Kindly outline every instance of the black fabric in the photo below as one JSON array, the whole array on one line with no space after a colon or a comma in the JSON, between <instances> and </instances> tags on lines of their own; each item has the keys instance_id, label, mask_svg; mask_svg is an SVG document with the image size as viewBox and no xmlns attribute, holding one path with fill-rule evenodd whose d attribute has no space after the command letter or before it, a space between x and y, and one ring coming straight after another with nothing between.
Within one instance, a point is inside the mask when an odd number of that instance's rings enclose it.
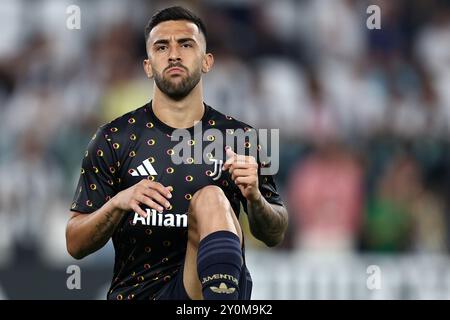
<instances>
[{"instance_id":1,"label":"black fabric","mask_svg":"<svg viewBox=\"0 0 450 320\"><path fill-rule=\"evenodd\" d=\"M223 191L238 216L241 202L246 209L246 202L237 186L232 182L228 172L222 172L220 176L210 177L215 167L213 161L202 161L201 156L208 151L207 148L218 141L202 141L202 137L194 136L195 144L191 146L193 162L174 165L170 151L180 142L170 139L174 129L161 122L155 115L150 102L144 106L120 117L100 128L90 142L82 163L81 173L71 208L74 212L91 213L101 207L119 192L134 185L143 179L153 180L172 187L173 198L169 200L172 206L161 214L155 213L145 220L133 212L126 213L112 236L115 254L114 274L107 299L152 298L176 275L184 259L187 241L187 214L190 200L196 191L208 185L218 185ZM198 131L202 133L208 129L217 129L225 136L235 129L248 130L252 128L246 124L224 115L206 104L202 121L187 130L192 134ZM261 194L271 203L283 204L271 176L259 176ZM210 155L213 159L224 162L226 156L224 151L221 158L215 154ZM200 160L197 158L195 149L200 142ZM233 150L239 150L238 145L232 145ZM157 174L151 174L152 167Z\"/></svg>"}]
</instances>

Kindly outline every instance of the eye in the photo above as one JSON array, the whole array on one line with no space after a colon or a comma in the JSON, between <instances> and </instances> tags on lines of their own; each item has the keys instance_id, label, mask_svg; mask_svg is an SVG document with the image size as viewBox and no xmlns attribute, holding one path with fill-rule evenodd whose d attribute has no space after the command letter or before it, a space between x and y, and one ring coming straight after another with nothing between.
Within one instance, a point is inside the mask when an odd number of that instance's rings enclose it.
<instances>
[{"instance_id":1,"label":"eye","mask_svg":"<svg viewBox=\"0 0 450 320\"><path fill-rule=\"evenodd\" d=\"M194 46L192 44L188 43L184 43L183 42L182 47L187 48L191 48Z\"/></svg>"},{"instance_id":2,"label":"eye","mask_svg":"<svg viewBox=\"0 0 450 320\"><path fill-rule=\"evenodd\" d=\"M156 51L164 51L167 47L168 46L162 45L161 46L157 46Z\"/></svg>"}]
</instances>

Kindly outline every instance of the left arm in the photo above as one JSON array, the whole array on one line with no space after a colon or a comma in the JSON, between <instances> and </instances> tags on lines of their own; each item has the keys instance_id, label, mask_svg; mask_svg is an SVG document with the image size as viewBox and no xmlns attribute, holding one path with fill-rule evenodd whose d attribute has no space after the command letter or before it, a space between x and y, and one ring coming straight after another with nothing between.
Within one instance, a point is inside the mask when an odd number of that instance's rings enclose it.
<instances>
[{"instance_id":1,"label":"left arm","mask_svg":"<svg viewBox=\"0 0 450 320\"><path fill-rule=\"evenodd\" d=\"M288 216L287 211L284 206L271 204L263 197L258 187L258 165L254 157L248 156L238 155L229 149L227 149L228 160L224 163L224 170L229 170L233 181L239 188L242 194L247 200L248 214L250 230L255 237L263 242L270 247L277 245L283 240L288 224Z\"/></svg>"},{"instance_id":2,"label":"left arm","mask_svg":"<svg viewBox=\"0 0 450 320\"><path fill-rule=\"evenodd\" d=\"M266 245L270 247L278 245L284 238L288 223L288 215L285 206L270 204L261 194L258 200L248 202L248 218L251 232L256 238L264 242Z\"/></svg>"}]
</instances>

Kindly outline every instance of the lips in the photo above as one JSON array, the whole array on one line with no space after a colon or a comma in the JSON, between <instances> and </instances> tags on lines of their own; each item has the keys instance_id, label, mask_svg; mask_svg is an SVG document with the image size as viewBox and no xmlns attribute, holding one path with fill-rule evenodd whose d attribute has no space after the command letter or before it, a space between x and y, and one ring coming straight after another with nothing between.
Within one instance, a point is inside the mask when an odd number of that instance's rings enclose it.
<instances>
[{"instance_id":1,"label":"lips","mask_svg":"<svg viewBox=\"0 0 450 320\"><path fill-rule=\"evenodd\" d=\"M180 73L185 71L181 68L177 67L171 67L173 68L169 68L167 71L167 73L171 74L174 73Z\"/></svg>"}]
</instances>

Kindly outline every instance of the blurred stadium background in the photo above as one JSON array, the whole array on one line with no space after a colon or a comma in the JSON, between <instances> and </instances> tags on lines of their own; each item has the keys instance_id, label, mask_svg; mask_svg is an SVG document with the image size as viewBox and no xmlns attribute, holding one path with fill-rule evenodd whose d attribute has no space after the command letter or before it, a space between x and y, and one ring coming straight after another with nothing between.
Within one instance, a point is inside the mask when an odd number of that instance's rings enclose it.
<instances>
[{"instance_id":1,"label":"blurred stadium background","mask_svg":"<svg viewBox=\"0 0 450 320\"><path fill-rule=\"evenodd\" d=\"M224 112L260 128L281 128L280 167L277 182L291 216L289 233L281 247L268 249L248 235L248 265L254 277L254 299L450 299L450 267L448 254L450 239L450 147L450 2L435 0L265 0L175 2L195 10L205 20L209 33L209 48L216 56L215 69L204 78L206 102ZM142 29L154 11L175 3L167 1L134 1L0 0L0 299L104 299L112 275L113 253L111 244L80 262L72 259L65 250L65 227L84 149L97 126L147 102L153 92L140 64L146 55ZM73 263L81 267L81 290L68 290L66 268ZM368 30L366 9L371 3L381 7L381 30ZM81 30L68 30L66 8L73 3L81 8ZM370 291L368 267L372 265L379 266L382 288Z\"/></svg>"}]
</instances>

